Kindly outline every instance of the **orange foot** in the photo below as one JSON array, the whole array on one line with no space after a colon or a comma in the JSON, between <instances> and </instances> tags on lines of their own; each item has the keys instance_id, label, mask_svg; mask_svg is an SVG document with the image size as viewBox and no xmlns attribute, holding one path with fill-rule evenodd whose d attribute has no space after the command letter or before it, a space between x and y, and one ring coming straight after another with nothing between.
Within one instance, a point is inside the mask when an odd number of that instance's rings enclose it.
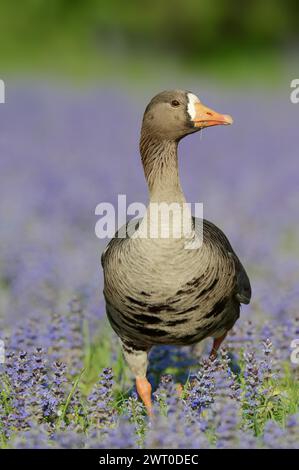
<instances>
[{"instance_id":1,"label":"orange foot","mask_svg":"<svg viewBox=\"0 0 299 470\"><path fill-rule=\"evenodd\" d=\"M151 396L151 393L152 389L151 385L146 378L147 377L136 377L136 386L137 392L139 396L143 402L146 408L148 415L151 416L153 415Z\"/></svg>"},{"instance_id":2,"label":"orange foot","mask_svg":"<svg viewBox=\"0 0 299 470\"><path fill-rule=\"evenodd\" d=\"M179 383L176 385L178 394L180 398L182 397L183 393L183 387L181 383Z\"/></svg>"}]
</instances>

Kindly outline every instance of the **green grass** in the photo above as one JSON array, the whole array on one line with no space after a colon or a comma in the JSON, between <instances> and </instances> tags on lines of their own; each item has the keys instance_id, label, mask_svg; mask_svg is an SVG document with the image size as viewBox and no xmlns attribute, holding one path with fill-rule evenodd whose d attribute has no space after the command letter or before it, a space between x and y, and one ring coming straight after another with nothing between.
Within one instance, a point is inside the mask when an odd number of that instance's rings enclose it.
<instances>
[{"instance_id":1,"label":"green grass","mask_svg":"<svg viewBox=\"0 0 299 470\"><path fill-rule=\"evenodd\" d=\"M122 355L120 347L118 348L116 356L113 358L115 340L112 341L111 329L106 321L102 321L101 331L92 342L90 340L87 323L85 324L83 329L84 345L84 357L83 361L84 367L84 371L80 380L80 389L86 397L98 379L99 373L104 367L113 367L113 371L116 383L116 392L121 394L126 393L124 389L128 388L128 380L129 372Z\"/></svg>"}]
</instances>

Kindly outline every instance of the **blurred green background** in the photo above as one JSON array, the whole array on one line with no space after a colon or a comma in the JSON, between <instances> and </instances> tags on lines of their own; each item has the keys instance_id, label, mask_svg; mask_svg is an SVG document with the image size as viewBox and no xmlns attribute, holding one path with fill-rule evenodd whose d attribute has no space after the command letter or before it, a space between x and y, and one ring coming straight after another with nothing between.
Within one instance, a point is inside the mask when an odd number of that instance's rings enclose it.
<instances>
[{"instance_id":1,"label":"blurred green background","mask_svg":"<svg viewBox=\"0 0 299 470\"><path fill-rule=\"evenodd\" d=\"M0 74L39 71L52 75L63 74L77 78L91 77L146 78L150 79L173 70L179 73L198 73L240 83L240 78L249 82L268 80L271 76L271 83L280 80L289 68L298 67L299 24L299 2L295 0L251 0L244 2L236 0L175 0L171 1L151 0L114 0L110 1L96 0L25 0L21 2L2 0L0 16Z\"/></svg>"}]
</instances>

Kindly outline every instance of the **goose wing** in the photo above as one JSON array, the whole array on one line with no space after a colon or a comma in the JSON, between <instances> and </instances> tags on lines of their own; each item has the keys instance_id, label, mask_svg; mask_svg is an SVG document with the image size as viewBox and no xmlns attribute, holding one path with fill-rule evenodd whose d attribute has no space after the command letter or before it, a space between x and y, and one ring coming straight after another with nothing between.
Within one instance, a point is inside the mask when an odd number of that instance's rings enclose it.
<instances>
[{"instance_id":1,"label":"goose wing","mask_svg":"<svg viewBox=\"0 0 299 470\"><path fill-rule=\"evenodd\" d=\"M233 259L235 270L236 279L235 294L236 299L241 303L245 304L249 304L251 299L251 288L250 281L245 269L233 249L228 239L224 233L217 226L210 222L204 219L203 222L203 232L204 242L208 243L211 242L217 244L222 250L223 254ZM197 227L200 227L200 220L194 218L194 222L198 223Z\"/></svg>"}]
</instances>

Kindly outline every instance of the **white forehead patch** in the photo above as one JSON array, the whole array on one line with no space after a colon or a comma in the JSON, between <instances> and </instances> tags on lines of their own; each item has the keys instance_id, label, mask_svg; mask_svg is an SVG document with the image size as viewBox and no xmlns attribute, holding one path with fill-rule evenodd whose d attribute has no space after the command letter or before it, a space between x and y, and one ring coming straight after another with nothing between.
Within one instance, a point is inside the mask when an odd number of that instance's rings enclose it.
<instances>
[{"instance_id":1,"label":"white forehead patch","mask_svg":"<svg viewBox=\"0 0 299 470\"><path fill-rule=\"evenodd\" d=\"M200 101L197 96L192 93L188 93L187 95L188 97L188 101L187 110L189 115L191 119L194 119L196 114L195 105L195 103L199 103Z\"/></svg>"}]
</instances>

